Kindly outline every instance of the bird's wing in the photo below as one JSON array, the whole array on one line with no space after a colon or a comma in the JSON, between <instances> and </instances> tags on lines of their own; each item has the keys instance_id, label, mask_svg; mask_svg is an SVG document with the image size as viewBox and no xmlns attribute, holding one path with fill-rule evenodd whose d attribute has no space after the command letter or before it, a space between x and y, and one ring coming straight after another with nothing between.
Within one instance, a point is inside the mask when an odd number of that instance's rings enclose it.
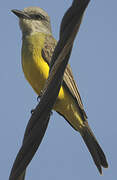
<instances>
[{"instance_id":1,"label":"bird's wing","mask_svg":"<svg viewBox=\"0 0 117 180\"><path fill-rule=\"evenodd\" d=\"M84 110L83 104L80 96L78 88L73 77L72 71L70 65L68 64L65 70L63 78L63 83L62 83L63 85L69 92L72 96L76 102L76 103L78 106L78 107L81 111L81 113L86 120L87 116ZM48 66L50 64L51 58L53 54L54 50L56 46L57 42L53 37L52 35L47 35L45 40L44 47L42 50L42 55L43 59L47 62Z\"/></svg>"}]
</instances>

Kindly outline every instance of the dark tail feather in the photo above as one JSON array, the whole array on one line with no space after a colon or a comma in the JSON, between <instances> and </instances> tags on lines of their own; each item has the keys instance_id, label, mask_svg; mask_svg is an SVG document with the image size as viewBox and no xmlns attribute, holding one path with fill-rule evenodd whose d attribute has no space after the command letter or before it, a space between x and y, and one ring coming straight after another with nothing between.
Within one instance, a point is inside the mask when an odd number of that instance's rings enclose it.
<instances>
[{"instance_id":1,"label":"dark tail feather","mask_svg":"<svg viewBox=\"0 0 117 180\"><path fill-rule=\"evenodd\" d=\"M81 134L83 138L86 145L87 145L88 149L91 154L94 161L100 173L101 175L102 173L102 169L101 165L102 166L105 168L109 167L108 166L108 165L105 155L97 141L87 122L85 122L85 127L83 129Z\"/></svg>"}]
</instances>

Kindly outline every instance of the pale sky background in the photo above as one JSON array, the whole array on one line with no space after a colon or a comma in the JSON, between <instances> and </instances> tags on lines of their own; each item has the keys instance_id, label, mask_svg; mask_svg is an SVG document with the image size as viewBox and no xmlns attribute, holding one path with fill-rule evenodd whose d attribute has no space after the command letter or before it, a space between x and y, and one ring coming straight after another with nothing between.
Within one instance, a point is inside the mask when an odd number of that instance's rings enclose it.
<instances>
[{"instance_id":1,"label":"pale sky background","mask_svg":"<svg viewBox=\"0 0 117 180\"><path fill-rule=\"evenodd\" d=\"M115 180L117 177L117 124L117 0L92 0L87 9L80 30L76 38L70 61L75 79L79 87L84 106L88 116L88 121L107 157L109 165L109 169L103 169L103 176L100 176L82 139L78 133L72 129L68 123L64 119L54 112L50 120L46 133L40 146L35 156L29 165L26 176L26 180L74 180ZM1 116L0 129L0 180L7 180L16 155L21 145L25 128L30 116L30 112L37 104L37 96L30 86L26 81L22 72L21 61L21 49L22 39L20 30L18 24L18 18L9 11L12 9L22 9L29 6L39 6L47 11L51 18L53 34L57 40L59 36L59 27L63 14L71 4L72 0L61 0L57 1L53 0L22 0L18 1L14 0L3 0L0 5L0 58L0 112Z\"/></svg>"}]
</instances>

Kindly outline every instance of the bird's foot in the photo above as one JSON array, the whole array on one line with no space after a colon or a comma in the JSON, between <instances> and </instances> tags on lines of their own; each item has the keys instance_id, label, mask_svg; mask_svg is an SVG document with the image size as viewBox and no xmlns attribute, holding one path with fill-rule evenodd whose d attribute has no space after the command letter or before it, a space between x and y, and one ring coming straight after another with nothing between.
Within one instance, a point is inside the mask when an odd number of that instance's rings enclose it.
<instances>
[{"instance_id":1,"label":"bird's foot","mask_svg":"<svg viewBox=\"0 0 117 180\"><path fill-rule=\"evenodd\" d=\"M31 112L32 115L35 111L35 109L32 109Z\"/></svg>"},{"instance_id":2,"label":"bird's foot","mask_svg":"<svg viewBox=\"0 0 117 180\"><path fill-rule=\"evenodd\" d=\"M39 103L39 100L41 97L43 93L42 89L39 96L38 94L37 100Z\"/></svg>"}]
</instances>

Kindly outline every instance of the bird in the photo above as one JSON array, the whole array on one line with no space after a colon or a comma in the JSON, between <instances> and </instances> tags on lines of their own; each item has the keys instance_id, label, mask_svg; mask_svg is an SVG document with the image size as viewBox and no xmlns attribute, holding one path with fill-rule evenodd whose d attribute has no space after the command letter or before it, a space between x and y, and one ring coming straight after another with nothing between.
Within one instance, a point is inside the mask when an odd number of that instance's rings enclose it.
<instances>
[{"instance_id":1,"label":"bird","mask_svg":"<svg viewBox=\"0 0 117 180\"><path fill-rule=\"evenodd\" d=\"M53 36L52 33L50 19L49 15L40 7L28 7L21 10L13 9L12 11L19 19L19 25L22 32L22 48L21 52L22 62L22 67L25 77L34 90L38 96L41 96L44 86L49 74L49 67L54 50L56 46L57 42ZM65 70L64 74L63 79L59 93L53 108L55 111L65 118L70 125L78 132L79 132L85 143L100 174L102 174L102 167L106 168L108 167L108 163L105 155L90 127L87 120L88 119L83 105L79 91L74 79L70 65L68 64Z\"/></svg>"}]
</instances>

